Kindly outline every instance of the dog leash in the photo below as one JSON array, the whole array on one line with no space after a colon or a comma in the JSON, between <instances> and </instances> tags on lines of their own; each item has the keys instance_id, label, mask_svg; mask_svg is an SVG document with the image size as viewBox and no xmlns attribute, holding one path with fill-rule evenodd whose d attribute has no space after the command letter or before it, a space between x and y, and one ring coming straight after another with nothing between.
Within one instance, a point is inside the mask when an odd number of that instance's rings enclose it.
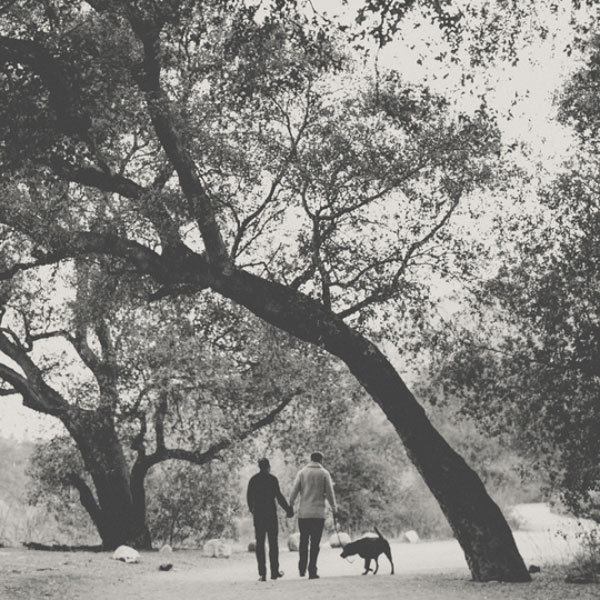
<instances>
[{"instance_id":1,"label":"dog leash","mask_svg":"<svg viewBox=\"0 0 600 600\"><path fill-rule=\"evenodd\" d=\"M335 514L332 510L332 513L334 529L336 533L338 540L339 543L342 548L346 545L342 543L340 535L338 530L336 516L335 518ZM354 560L352 561L349 560L348 557L344 557L346 561L350 564L353 564Z\"/></svg>"}]
</instances>

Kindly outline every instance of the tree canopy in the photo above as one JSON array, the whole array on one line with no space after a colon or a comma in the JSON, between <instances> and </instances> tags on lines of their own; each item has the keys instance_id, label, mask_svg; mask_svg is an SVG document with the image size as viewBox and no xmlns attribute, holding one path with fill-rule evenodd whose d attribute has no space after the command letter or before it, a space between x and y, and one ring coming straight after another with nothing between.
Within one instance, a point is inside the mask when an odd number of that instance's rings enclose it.
<instances>
[{"instance_id":1,"label":"tree canopy","mask_svg":"<svg viewBox=\"0 0 600 600\"><path fill-rule=\"evenodd\" d=\"M450 522L476 579L528 580L529 576L502 515L477 476L438 433L401 378L373 341L392 319L410 315L427 296L433 277L443 277L453 269L459 242L448 233L448 225L474 192L491 185L500 150L499 131L485 107L461 115L427 88L406 84L400 69L370 74L358 68L343 32L302 3L271 2L262 7L237 0L219 2L89 1L64 0L33 6L16 2L2 6L0 123L3 199L0 214L4 237L2 278L18 281L38 267L73 261L93 262L100 254L116 269L124 269L153 300L212 294L232 300L263 320L340 358L384 411ZM368 2L359 13L359 22L383 44L412 9L442 25L442 31L458 30L459 15L448 2L381 2ZM381 31L369 29L370 16L383 18ZM504 2L498 2L495 14L512 14ZM491 41L499 44L497 26Z\"/></svg>"},{"instance_id":2,"label":"tree canopy","mask_svg":"<svg viewBox=\"0 0 600 600\"><path fill-rule=\"evenodd\" d=\"M594 107L597 102L598 64L598 41L593 38L587 52L586 63L574 74L557 96L558 118L575 132L575 151L550 182L540 190L541 213L519 217L512 225L512 243L505 248L497 275L482 284L471 305L472 324L458 327L458 335L442 336L439 359L446 364L433 375L448 393L461 398L462 411L476 417L485 430L518 444L531 458L531 466L548 474L550 488L577 514L598 517L598 491L600 483L598 430L600 426L598 364L599 357L598 268L599 205L598 200L598 117Z\"/></svg>"}]
</instances>

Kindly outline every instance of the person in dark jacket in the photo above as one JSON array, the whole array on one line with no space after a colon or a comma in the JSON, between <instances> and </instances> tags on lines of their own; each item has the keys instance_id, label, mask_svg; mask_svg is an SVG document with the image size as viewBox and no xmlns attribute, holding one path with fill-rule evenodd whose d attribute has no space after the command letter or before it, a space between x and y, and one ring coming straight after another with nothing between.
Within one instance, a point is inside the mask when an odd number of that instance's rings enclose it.
<instances>
[{"instance_id":1,"label":"person in dark jacket","mask_svg":"<svg viewBox=\"0 0 600 600\"><path fill-rule=\"evenodd\" d=\"M270 464L268 459L264 458L257 461L260 471L250 479L247 491L247 499L249 510L253 514L256 542L256 554L260 581L266 581L265 537L268 537L269 549L269 557L271 572L271 579L278 579L284 575L279 569L278 532L278 521L275 500L285 510L288 518L293 517L293 510L288 504L280 490L278 479L270 473Z\"/></svg>"}]
</instances>

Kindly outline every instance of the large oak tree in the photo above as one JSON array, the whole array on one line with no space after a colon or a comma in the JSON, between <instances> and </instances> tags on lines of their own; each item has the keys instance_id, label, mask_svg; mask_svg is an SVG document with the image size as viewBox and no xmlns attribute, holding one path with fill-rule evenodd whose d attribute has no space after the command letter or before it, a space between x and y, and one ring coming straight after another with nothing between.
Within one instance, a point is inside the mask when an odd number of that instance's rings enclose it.
<instances>
[{"instance_id":1,"label":"large oak tree","mask_svg":"<svg viewBox=\"0 0 600 600\"><path fill-rule=\"evenodd\" d=\"M4 177L0 221L14 252L4 271L6 279L32 267L101 254L120 262L155 284L154 298L211 291L241 305L265 321L340 358L390 419L413 461L445 513L476 580L529 581L529 577L507 523L475 473L434 428L399 374L367 334L382 331L386 319L405 318L427 296L429 279L451 269L454 246L446 227L471 192L489 181L489 162L499 148L498 132L484 114L455 116L444 101L422 88L408 87L394 71L369 80L353 67L341 39L329 30L331 24L292 3L274 2L260 10L243 2L65 1L33 5L8 2L2 15L0 100L1 158Z\"/></svg>"}]
</instances>

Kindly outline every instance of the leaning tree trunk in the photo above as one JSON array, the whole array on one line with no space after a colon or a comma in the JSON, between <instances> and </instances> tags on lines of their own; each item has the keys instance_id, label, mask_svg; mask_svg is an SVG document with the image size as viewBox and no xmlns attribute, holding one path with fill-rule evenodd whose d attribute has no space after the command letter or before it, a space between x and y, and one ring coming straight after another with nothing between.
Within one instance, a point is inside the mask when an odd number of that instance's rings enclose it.
<instances>
[{"instance_id":1,"label":"leaning tree trunk","mask_svg":"<svg viewBox=\"0 0 600 600\"><path fill-rule=\"evenodd\" d=\"M386 358L370 342L358 336L353 343L349 343L339 355L349 367L352 372L381 407L396 429L404 444L408 454L436 498L465 554L466 560L475 581L529 581L530 577L516 546L512 533L499 508L487 493L479 477L451 447L430 422L423 409L417 402Z\"/></svg>"},{"instance_id":2,"label":"leaning tree trunk","mask_svg":"<svg viewBox=\"0 0 600 600\"><path fill-rule=\"evenodd\" d=\"M123 544L142 549L151 549L151 538L146 522L143 489L143 479L132 484L127 464L110 415L103 414L101 410L89 411L78 410L63 419L83 458L86 468L92 479L96 494L96 498L83 479L74 474L70 482L78 489L82 504L90 516L100 535L103 547L108 550L113 549Z\"/></svg>"},{"instance_id":3,"label":"leaning tree trunk","mask_svg":"<svg viewBox=\"0 0 600 600\"><path fill-rule=\"evenodd\" d=\"M382 409L395 428L403 442L410 458L435 496L463 550L473 578L478 581L494 580L520 582L529 581L530 576L516 546L511 530L498 507L487 493L479 477L450 446L430 422L425 413L394 368L376 346L319 303L287 287L263 279L243 271L234 270L230 274L211 273L210 287L247 308L266 321L299 338L322 347L345 362L351 371Z\"/></svg>"}]
</instances>

